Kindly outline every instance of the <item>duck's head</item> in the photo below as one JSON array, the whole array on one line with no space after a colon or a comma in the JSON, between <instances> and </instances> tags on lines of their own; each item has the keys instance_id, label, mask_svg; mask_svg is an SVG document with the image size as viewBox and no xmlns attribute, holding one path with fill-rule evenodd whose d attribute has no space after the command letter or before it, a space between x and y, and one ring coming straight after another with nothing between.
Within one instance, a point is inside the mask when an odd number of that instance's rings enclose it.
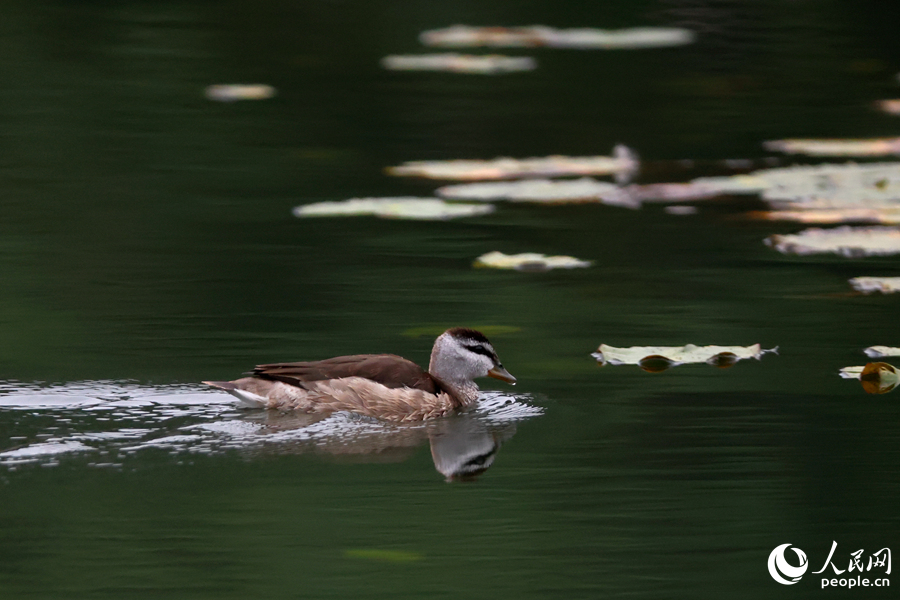
<instances>
[{"instance_id":1,"label":"duck's head","mask_svg":"<svg viewBox=\"0 0 900 600\"><path fill-rule=\"evenodd\" d=\"M516 380L502 365L492 345L482 333L471 329L459 327L448 330L437 338L432 351L429 369L430 374L446 384L458 388L466 388L475 387L473 382L476 378L490 376L515 385Z\"/></svg>"}]
</instances>

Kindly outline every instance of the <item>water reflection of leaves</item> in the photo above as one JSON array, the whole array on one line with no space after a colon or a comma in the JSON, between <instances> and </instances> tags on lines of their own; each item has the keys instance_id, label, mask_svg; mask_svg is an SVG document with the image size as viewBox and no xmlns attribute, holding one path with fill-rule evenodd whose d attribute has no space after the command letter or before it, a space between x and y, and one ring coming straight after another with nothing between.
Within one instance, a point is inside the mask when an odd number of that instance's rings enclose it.
<instances>
[{"instance_id":1,"label":"water reflection of leaves","mask_svg":"<svg viewBox=\"0 0 900 600\"><path fill-rule=\"evenodd\" d=\"M517 27L477 27L456 25L450 27L422 32L419 37L423 45L447 47L531 47L535 46L559 48L598 49L631 49L676 46L692 43L696 37L692 31L679 28L663 28L651 27L610 30L591 28L558 29L540 25Z\"/></svg>"},{"instance_id":2,"label":"water reflection of leaves","mask_svg":"<svg viewBox=\"0 0 900 600\"><path fill-rule=\"evenodd\" d=\"M672 367L687 364L705 363L720 368L729 368L741 360L753 358L758 360L766 353L777 353L777 348L763 350L759 344L745 347L737 346L698 346L691 344L679 347L634 347L620 348L601 344L597 351L591 355L602 365L637 365L647 372L657 373Z\"/></svg>"},{"instance_id":3,"label":"water reflection of leaves","mask_svg":"<svg viewBox=\"0 0 900 600\"><path fill-rule=\"evenodd\" d=\"M467 55L451 53L442 54L414 55L392 55L384 57L381 62L383 68L390 70L407 71L441 71L457 73L492 75L496 74L532 70L537 67L536 61L529 57L516 57L497 55Z\"/></svg>"},{"instance_id":4,"label":"water reflection of leaves","mask_svg":"<svg viewBox=\"0 0 900 600\"><path fill-rule=\"evenodd\" d=\"M900 372L892 365L882 362L870 362L864 366L849 367L841 368L840 373L841 377L851 379L859 379L864 391L869 394L882 394L887 393L895 389L900 381Z\"/></svg>"},{"instance_id":5,"label":"water reflection of leaves","mask_svg":"<svg viewBox=\"0 0 900 600\"><path fill-rule=\"evenodd\" d=\"M398 176L407 176L437 179L474 181L481 180L510 179L525 177L553 177L571 175L605 175L634 172L638 165L637 159L627 147L621 145L614 147L613 156L593 156L581 157L555 156L519 159L504 157L488 160L467 160L463 159L436 161L412 161L387 169L388 174Z\"/></svg>"},{"instance_id":6,"label":"water reflection of leaves","mask_svg":"<svg viewBox=\"0 0 900 600\"><path fill-rule=\"evenodd\" d=\"M763 144L766 149L791 154L801 154L813 156L853 156L858 157L895 155L900 154L900 138L869 138L867 139L789 139L768 141Z\"/></svg>"}]
</instances>

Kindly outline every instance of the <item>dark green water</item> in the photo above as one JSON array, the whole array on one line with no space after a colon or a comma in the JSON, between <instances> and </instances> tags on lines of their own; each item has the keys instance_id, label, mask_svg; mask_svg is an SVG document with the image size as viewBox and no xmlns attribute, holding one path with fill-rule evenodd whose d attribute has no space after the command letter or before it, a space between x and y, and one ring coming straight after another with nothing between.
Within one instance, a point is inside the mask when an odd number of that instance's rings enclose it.
<instances>
[{"instance_id":1,"label":"dark green water","mask_svg":"<svg viewBox=\"0 0 900 600\"><path fill-rule=\"evenodd\" d=\"M388 178L382 169L406 160L606 154L618 142L635 149L643 160L639 182L684 181L700 175L734 173L724 159L747 159L749 169L768 164L761 141L789 137L896 136L900 120L871 109L873 100L900 96L896 8L871 2L407 2L7 2L0 27L0 418L0 598L749 598L894 598L889 589L820 590L819 570L835 540L834 564L846 570L852 551L898 548L900 479L897 395L874 396L837 376L838 368L866 363L863 347L900 344L896 297L849 295L850 276L900 274L896 259L792 258L773 252L761 240L800 227L747 220L743 214L762 205L752 198L699 204L694 216L592 205L545 207L502 203L492 216L438 223L369 219L297 220L289 211L298 204L363 196L429 195L436 184ZM197 381L235 377L256 363L389 351L425 364L435 333L453 325L505 328L491 339L519 386L489 382L487 400L477 413L408 429L339 416L311 425L235 408L224 394L206 391ZM381 71L377 61L386 54L422 52L418 32L455 23L614 27L673 24L697 30L697 44L675 49L611 52L534 50L538 71L495 77ZM761 344L781 351L725 370L689 365L653 375L632 367L598 367L589 354L599 345ZM596 261L591 269L544 273L473 270L472 259L490 250L567 254ZM779 586L766 571L769 552L787 542L806 551L811 569L796 586ZM257 81L278 88L272 100L223 104L204 99L205 85ZM469 456L491 467L473 482L446 482L443 473Z\"/></svg>"}]
</instances>

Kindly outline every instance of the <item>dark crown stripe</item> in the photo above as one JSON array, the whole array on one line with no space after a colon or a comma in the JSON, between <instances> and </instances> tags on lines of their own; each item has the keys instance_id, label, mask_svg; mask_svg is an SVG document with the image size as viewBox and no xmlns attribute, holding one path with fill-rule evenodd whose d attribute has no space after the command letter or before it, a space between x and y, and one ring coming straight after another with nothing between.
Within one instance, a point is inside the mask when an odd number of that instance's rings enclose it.
<instances>
[{"instance_id":1,"label":"dark crown stripe","mask_svg":"<svg viewBox=\"0 0 900 600\"><path fill-rule=\"evenodd\" d=\"M462 346L471 352L478 354L484 355L492 360L496 360L495 354L488 348L480 344L470 344L463 342Z\"/></svg>"}]
</instances>

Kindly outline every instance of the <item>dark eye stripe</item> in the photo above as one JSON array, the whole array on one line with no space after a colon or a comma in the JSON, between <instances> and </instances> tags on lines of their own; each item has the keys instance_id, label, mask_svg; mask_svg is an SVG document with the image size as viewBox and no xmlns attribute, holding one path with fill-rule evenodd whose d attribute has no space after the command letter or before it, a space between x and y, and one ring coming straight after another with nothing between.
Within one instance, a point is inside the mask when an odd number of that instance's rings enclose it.
<instances>
[{"instance_id":1,"label":"dark eye stripe","mask_svg":"<svg viewBox=\"0 0 900 600\"><path fill-rule=\"evenodd\" d=\"M494 361L496 360L493 352L481 345L475 345L463 344L463 347L472 352L483 355L489 358Z\"/></svg>"}]
</instances>

